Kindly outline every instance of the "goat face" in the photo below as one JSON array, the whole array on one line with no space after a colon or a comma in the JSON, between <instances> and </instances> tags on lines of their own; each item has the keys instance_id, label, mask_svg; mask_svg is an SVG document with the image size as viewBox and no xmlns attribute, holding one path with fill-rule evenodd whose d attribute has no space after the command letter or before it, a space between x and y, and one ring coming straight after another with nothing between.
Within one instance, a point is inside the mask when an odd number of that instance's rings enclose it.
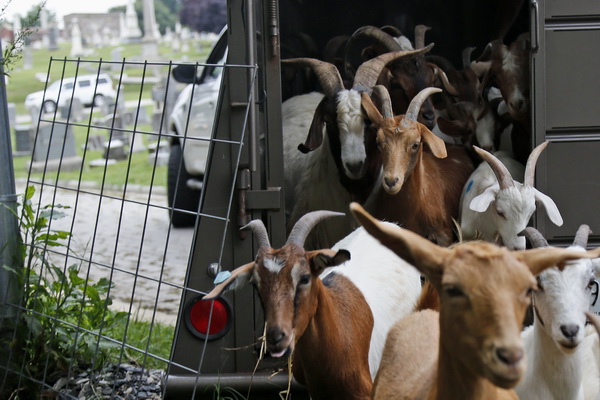
<instances>
[{"instance_id":1,"label":"goat face","mask_svg":"<svg viewBox=\"0 0 600 400\"><path fill-rule=\"evenodd\" d=\"M340 152L339 156L344 174L351 179L361 179L365 174L366 170L365 165L366 156L365 144L365 140L367 133L367 125L366 116L361 106L361 94L355 90L344 90L338 93L337 102L337 123L339 139ZM335 138L331 141L335 144Z\"/></svg>"},{"instance_id":2,"label":"goat face","mask_svg":"<svg viewBox=\"0 0 600 400\"><path fill-rule=\"evenodd\" d=\"M266 347L272 357L280 357L292 353L295 345L304 332L315 313L318 305L317 295L318 285L315 281L323 270L327 267L337 265L349 259L348 252L341 250L337 252L332 250L312 251L308 252L298 245L291 243L278 250L263 247L258 252L253 273L253 279L259 294L263 306L266 326Z\"/></svg>"},{"instance_id":3,"label":"goat face","mask_svg":"<svg viewBox=\"0 0 600 400\"><path fill-rule=\"evenodd\" d=\"M444 335L452 338L452 345L447 348L452 356L462 360L471 372L481 374L499 387L510 388L516 384L523 374L526 366L523 345L520 335L520 324L530 303L532 289L536 283L528 268L506 249L483 243L475 246L461 246L447 259L441 280L432 281L439 291L441 304L440 328Z\"/></svg>"},{"instance_id":4,"label":"goat face","mask_svg":"<svg viewBox=\"0 0 600 400\"><path fill-rule=\"evenodd\" d=\"M523 120L529 117L529 54L527 41L523 40L518 40L507 46L496 42L492 44L492 62L490 68L490 73L495 79L495 81L502 94L502 96L506 103L510 114L515 120Z\"/></svg>"},{"instance_id":5,"label":"goat face","mask_svg":"<svg viewBox=\"0 0 600 400\"><path fill-rule=\"evenodd\" d=\"M584 338L586 317L584 313L589 309L590 292L594 281L594 267L592 261L587 259L580 259L560 271L558 268L551 268L538 275L538 290L534 295L535 316L541 327L561 351L568 354L573 352ZM583 247L570 247L584 251Z\"/></svg>"}]
</instances>

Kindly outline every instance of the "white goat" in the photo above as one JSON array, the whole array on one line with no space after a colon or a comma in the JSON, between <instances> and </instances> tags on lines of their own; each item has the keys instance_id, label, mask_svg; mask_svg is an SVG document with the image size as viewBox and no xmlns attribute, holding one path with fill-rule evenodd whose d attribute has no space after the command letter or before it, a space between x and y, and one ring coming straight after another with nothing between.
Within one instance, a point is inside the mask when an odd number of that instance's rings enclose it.
<instances>
[{"instance_id":1,"label":"white goat","mask_svg":"<svg viewBox=\"0 0 600 400\"><path fill-rule=\"evenodd\" d=\"M272 358L293 354L293 374L298 381L307 385L312 399L370 399L372 380L378 369L387 332L394 322L412 311L421 292L420 275L416 270L370 236L362 229L357 229L330 250L304 251L303 243L310 230L323 218L345 215L341 213L318 211L303 216L293 228L285 245L279 249L271 248L265 227L260 220L253 221L247 226L253 230L260 247L255 261L233 270L229 278L215 287L204 299L214 298L227 289L238 288L249 280L255 284L263 305L266 325L266 347Z\"/></svg>"},{"instance_id":2,"label":"white goat","mask_svg":"<svg viewBox=\"0 0 600 400\"><path fill-rule=\"evenodd\" d=\"M528 159L524 172L521 172L523 167L516 161L502 153L496 153L496 156L486 151L474 146L475 151L487 162L481 163L472 174L463 188L459 219L464 239L475 238L479 233L487 242L499 241L513 251L525 249L525 238L518 235L527 225L536 208L536 201L543 205L551 221L560 227L563 221L556 205L552 199L538 190L534 186L535 165L539 156L549 142L545 142L533 149ZM523 184L516 180L523 176Z\"/></svg>"},{"instance_id":3,"label":"white goat","mask_svg":"<svg viewBox=\"0 0 600 400\"><path fill-rule=\"evenodd\" d=\"M566 262L584 257L599 257L600 249L586 252L578 250L551 248L511 251L504 247L479 241L463 242L449 248L439 246L408 230L379 222L354 202L350 207L355 216L368 232L427 276L440 294L440 313L430 310L413 313L398 321L390 331L373 390L374 400L406 398L421 399L435 399L486 400L516 398L515 393L509 390L519 382L525 370L525 361L521 330L521 326L526 309L530 302L531 291L536 288L535 276L545 269L555 265L564 266ZM437 339L438 346L431 342Z\"/></svg>"},{"instance_id":4,"label":"white goat","mask_svg":"<svg viewBox=\"0 0 600 400\"><path fill-rule=\"evenodd\" d=\"M584 359L585 347L584 343L586 318L585 313L589 308L591 288L594 283L595 262L590 259L579 259L562 270L555 267L547 269L537 276L538 289L533 295L534 323L524 331L522 335L528 360L528 367L523 379L515 389L520 399L574 399L583 400L585 392L583 382ZM588 225L581 225L575 237L573 244L569 249L585 252L588 236L590 231ZM547 241L535 228L529 227L524 231L534 248L548 247ZM597 395L593 393L592 399Z\"/></svg>"},{"instance_id":5,"label":"white goat","mask_svg":"<svg viewBox=\"0 0 600 400\"><path fill-rule=\"evenodd\" d=\"M288 230L307 212L324 209L345 212L349 203L348 199L364 202L380 170L369 171L367 119L361 105L361 92L370 92L383 68L389 63L404 57L415 57L430 49L429 48L412 51L400 51L383 54L362 64L358 69L351 89L345 89L342 78L334 65L320 60L304 58L282 60L285 65L310 67L319 79L325 95L311 93L289 98L282 106L284 149L284 181ZM306 242L307 248L329 247L349 233L356 225L349 216L345 221L327 221L315 229ZM376 154L375 147L369 154Z\"/></svg>"}]
</instances>

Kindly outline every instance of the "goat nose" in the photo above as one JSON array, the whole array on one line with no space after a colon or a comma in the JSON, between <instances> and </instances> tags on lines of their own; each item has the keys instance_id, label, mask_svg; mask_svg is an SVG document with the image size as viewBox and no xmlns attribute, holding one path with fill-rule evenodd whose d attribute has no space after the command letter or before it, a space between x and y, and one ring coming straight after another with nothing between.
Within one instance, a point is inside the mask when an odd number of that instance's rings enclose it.
<instances>
[{"instance_id":1,"label":"goat nose","mask_svg":"<svg viewBox=\"0 0 600 400\"><path fill-rule=\"evenodd\" d=\"M353 163L348 162L345 164L348 171L353 174L356 174L360 172L363 166L363 162L362 161L359 161L355 162L351 162Z\"/></svg>"},{"instance_id":2,"label":"goat nose","mask_svg":"<svg viewBox=\"0 0 600 400\"><path fill-rule=\"evenodd\" d=\"M282 341L285 337L285 333L280 327L276 326L272 327L269 327L267 331L267 339L268 343L272 345L276 345Z\"/></svg>"},{"instance_id":3,"label":"goat nose","mask_svg":"<svg viewBox=\"0 0 600 400\"><path fill-rule=\"evenodd\" d=\"M513 365L519 362L523 358L524 354L523 349L517 348L508 348L500 347L502 348L497 348L496 353L499 360L504 363L508 365Z\"/></svg>"},{"instance_id":4,"label":"goat nose","mask_svg":"<svg viewBox=\"0 0 600 400\"><path fill-rule=\"evenodd\" d=\"M579 326L574 324L569 324L567 325L562 325L561 324L560 329L564 336L568 339L574 339L577 335L579 331Z\"/></svg>"},{"instance_id":5,"label":"goat nose","mask_svg":"<svg viewBox=\"0 0 600 400\"><path fill-rule=\"evenodd\" d=\"M435 116L434 111L432 110L424 110L421 115L426 120L430 121L434 120Z\"/></svg>"},{"instance_id":6,"label":"goat nose","mask_svg":"<svg viewBox=\"0 0 600 400\"><path fill-rule=\"evenodd\" d=\"M387 177L385 177L384 180L387 186L391 188L395 186L398 181L398 178L396 177L391 178Z\"/></svg>"},{"instance_id":7,"label":"goat nose","mask_svg":"<svg viewBox=\"0 0 600 400\"><path fill-rule=\"evenodd\" d=\"M523 99L517 99L515 100L511 100L510 103L511 108L512 108L515 110L521 111L522 110L525 108L525 103Z\"/></svg>"}]
</instances>

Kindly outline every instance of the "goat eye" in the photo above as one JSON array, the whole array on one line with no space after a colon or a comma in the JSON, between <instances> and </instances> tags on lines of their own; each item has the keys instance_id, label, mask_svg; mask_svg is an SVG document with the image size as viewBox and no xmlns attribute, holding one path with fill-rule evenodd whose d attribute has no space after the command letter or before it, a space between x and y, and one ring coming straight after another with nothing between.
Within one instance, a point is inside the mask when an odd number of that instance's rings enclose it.
<instances>
[{"instance_id":1,"label":"goat eye","mask_svg":"<svg viewBox=\"0 0 600 400\"><path fill-rule=\"evenodd\" d=\"M544 290L541 280L541 279L538 275L536 278L538 289L539 292L543 292ZM531 288L530 290L532 290Z\"/></svg>"},{"instance_id":2,"label":"goat eye","mask_svg":"<svg viewBox=\"0 0 600 400\"><path fill-rule=\"evenodd\" d=\"M595 279L593 278L592 277L588 283L587 287L588 289L592 289L593 287L597 285L597 283Z\"/></svg>"},{"instance_id":3,"label":"goat eye","mask_svg":"<svg viewBox=\"0 0 600 400\"><path fill-rule=\"evenodd\" d=\"M454 286L450 286L445 288L445 291L448 296L454 298L461 298L459 297L465 298L467 297L465 293L458 287Z\"/></svg>"},{"instance_id":4,"label":"goat eye","mask_svg":"<svg viewBox=\"0 0 600 400\"><path fill-rule=\"evenodd\" d=\"M411 148L412 151L415 151L419 149L420 145L420 143L414 143Z\"/></svg>"},{"instance_id":5,"label":"goat eye","mask_svg":"<svg viewBox=\"0 0 600 400\"><path fill-rule=\"evenodd\" d=\"M496 210L498 216L504 219L506 219L506 217L503 211L499 210Z\"/></svg>"},{"instance_id":6,"label":"goat eye","mask_svg":"<svg viewBox=\"0 0 600 400\"><path fill-rule=\"evenodd\" d=\"M310 281L310 275L307 274L302 276L301 277L299 281L299 285L307 285Z\"/></svg>"}]
</instances>

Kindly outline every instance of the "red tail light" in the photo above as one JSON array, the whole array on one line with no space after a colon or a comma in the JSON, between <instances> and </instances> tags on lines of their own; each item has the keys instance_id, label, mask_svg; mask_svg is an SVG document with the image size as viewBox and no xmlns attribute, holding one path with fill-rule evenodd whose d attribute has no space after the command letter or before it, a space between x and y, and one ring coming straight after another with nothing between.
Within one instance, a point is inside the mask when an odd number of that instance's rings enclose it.
<instances>
[{"instance_id":1,"label":"red tail light","mask_svg":"<svg viewBox=\"0 0 600 400\"><path fill-rule=\"evenodd\" d=\"M225 335L230 328L232 320L232 309L226 299L221 297L214 300L204 300L199 296L190 301L186 309L185 319L187 328L196 336L202 339L214 340Z\"/></svg>"}]
</instances>

